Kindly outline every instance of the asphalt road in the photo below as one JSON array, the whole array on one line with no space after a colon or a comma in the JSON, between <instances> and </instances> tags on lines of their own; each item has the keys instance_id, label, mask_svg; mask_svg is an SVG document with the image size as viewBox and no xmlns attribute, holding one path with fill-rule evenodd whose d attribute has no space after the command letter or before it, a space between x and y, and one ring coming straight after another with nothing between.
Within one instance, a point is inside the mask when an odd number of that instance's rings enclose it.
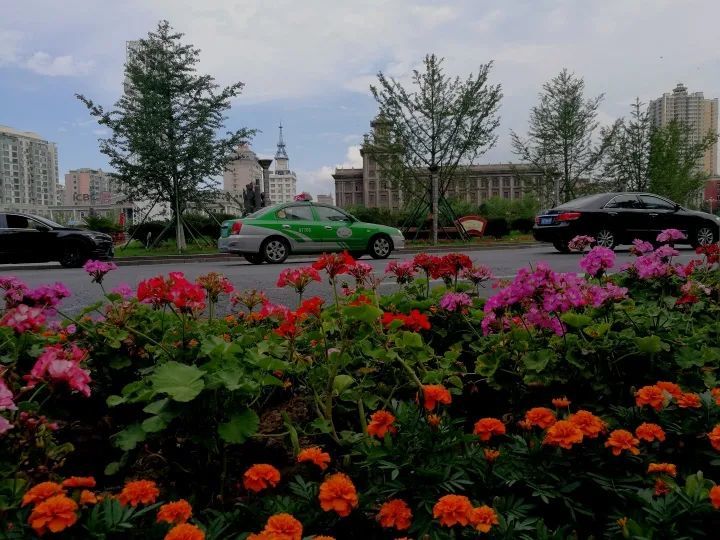
<instances>
[{"instance_id":1,"label":"asphalt road","mask_svg":"<svg viewBox=\"0 0 720 540\"><path fill-rule=\"evenodd\" d=\"M120 267L106 277L105 286L107 290L124 283L134 287L141 280L172 271L182 271L190 279L211 271L218 271L227 276L237 289L256 289L265 291L272 301L293 306L296 301L294 292L288 289L281 289L276 286L277 276L283 268L307 265L314 261L314 257L290 259L283 265L251 265L240 257L235 261L207 262ZM580 254L559 254L550 246L502 249L492 249L468 252L469 256L476 262L490 267L497 278L511 278L519 268L534 265L541 261L549 263L554 270L565 272L579 272ZM98 285L90 283L90 279L82 269L65 269L58 267L30 270L13 269L12 265L2 265L0 269L0 276L12 275L24 280L30 287L60 281L72 291L73 295L64 301L63 308L70 313L75 313L85 306L102 298L102 292ZM362 260L372 265L377 273L382 273L389 260L409 259L415 255L398 252L388 260L377 261L365 256ZM331 293L329 285L325 283L312 283L306 292L306 296L316 295L330 299ZM634 258L625 249L618 249L616 267ZM397 286L389 277L381 286L381 291L390 292ZM687 261L695 253L689 248L681 248L680 261ZM223 302L219 309L224 312L228 305ZM490 294L492 289L486 289L485 294Z\"/></svg>"}]
</instances>

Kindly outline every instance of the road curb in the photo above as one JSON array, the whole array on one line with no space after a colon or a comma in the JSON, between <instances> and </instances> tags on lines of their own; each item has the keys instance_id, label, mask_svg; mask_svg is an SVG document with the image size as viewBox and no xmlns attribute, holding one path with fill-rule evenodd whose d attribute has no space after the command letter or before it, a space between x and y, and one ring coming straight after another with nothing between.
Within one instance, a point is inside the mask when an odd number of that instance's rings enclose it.
<instances>
[{"instance_id":1,"label":"road curb","mask_svg":"<svg viewBox=\"0 0 720 540\"><path fill-rule=\"evenodd\" d=\"M140 257L116 258L112 261L119 266L138 266L168 264L180 264L217 261L218 262L238 260L238 255L219 254L177 255L169 255L161 257ZM400 252L410 254L443 252L455 250L459 252L472 252L492 250L536 247L543 244L537 242L505 242L495 244L462 246L412 247L404 249ZM0 274L21 270L56 270L62 267L56 264L46 264L6 265L0 266ZM297 255L289 258L307 258L309 255Z\"/></svg>"}]
</instances>

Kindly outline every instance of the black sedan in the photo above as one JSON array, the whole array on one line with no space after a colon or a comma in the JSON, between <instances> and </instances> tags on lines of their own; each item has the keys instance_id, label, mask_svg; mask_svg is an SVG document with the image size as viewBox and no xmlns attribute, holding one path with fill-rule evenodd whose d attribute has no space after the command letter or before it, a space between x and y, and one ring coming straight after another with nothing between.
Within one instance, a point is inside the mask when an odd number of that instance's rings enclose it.
<instances>
[{"instance_id":1,"label":"black sedan","mask_svg":"<svg viewBox=\"0 0 720 540\"><path fill-rule=\"evenodd\" d=\"M655 242L657 235L663 230L673 228L681 231L687 236L687 242L694 247L715 243L720 239L720 218L704 212L689 210L665 198L649 193L607 193L583 197L560 205L537 216L533 230L535 240L552 243L559 252L569 252L568 243L576 235L586 235L594 237L599 245L610 248L622 244L630 244L635 238Z\"/></svg>"},{"instance_id":2,"label":"black sedan","mask_svg":"<svg viewBox=\"0 0 720 540\"><path fill-rule=\"evenodd\" d=\"M23 213L0 213L0 263L52 262L57 260L63 267L81 267L88 259L110 260L114 255L112 238L108 234L66 227L44 218Z\"/></svg>"}]
</instances>

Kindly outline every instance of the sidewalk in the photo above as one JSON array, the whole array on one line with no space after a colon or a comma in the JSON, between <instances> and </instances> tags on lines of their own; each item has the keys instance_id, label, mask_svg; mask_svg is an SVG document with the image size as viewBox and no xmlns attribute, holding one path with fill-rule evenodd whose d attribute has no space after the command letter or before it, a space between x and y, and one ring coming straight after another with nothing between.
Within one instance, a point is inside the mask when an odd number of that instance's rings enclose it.
<instances>
[{"instance_id":1,"label":"sidewalk","mask_svg":"<svg viewBox=\"0 0 720 540\"><path fill-rule=\"evenodd\" d=\"M179 255L124 257L117 257L112 261L119 266L136 266L166 264L178 264L223 261L233 261L238 260L238 255L215 253ZM459 245L409 247L395 253L412 254L418 253L459 252L470 252L491 250L536 247L543 244L533 241L519 241L517 242L501 242L489 244L480 244L463 246ZM0 265L0 274L17 270L55 270L62 267L57 263L50 262L48 263L14 264L6 264ZM297 258L306 258L313 255L304 254L290 255L290 259Z\"/></svg>"}]
</instances>

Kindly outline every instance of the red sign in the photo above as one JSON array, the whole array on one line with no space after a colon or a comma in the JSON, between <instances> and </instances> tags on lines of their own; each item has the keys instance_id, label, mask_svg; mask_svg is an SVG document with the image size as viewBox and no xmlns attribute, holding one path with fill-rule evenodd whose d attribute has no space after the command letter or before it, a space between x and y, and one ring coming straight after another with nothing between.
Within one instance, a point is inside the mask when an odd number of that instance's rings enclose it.
<instances>
[{"instance_id":1,"label":"red sign","mask_svg":"<svg viewBox=\"0 0 720 540\"><path fill-rule=\"evenodd\" d=\"M486 218L479 216L465 216L457 219L457 224L463 228L469 236L482 237L486 228L487 222Z\"/></svg>"}]
</instances>

